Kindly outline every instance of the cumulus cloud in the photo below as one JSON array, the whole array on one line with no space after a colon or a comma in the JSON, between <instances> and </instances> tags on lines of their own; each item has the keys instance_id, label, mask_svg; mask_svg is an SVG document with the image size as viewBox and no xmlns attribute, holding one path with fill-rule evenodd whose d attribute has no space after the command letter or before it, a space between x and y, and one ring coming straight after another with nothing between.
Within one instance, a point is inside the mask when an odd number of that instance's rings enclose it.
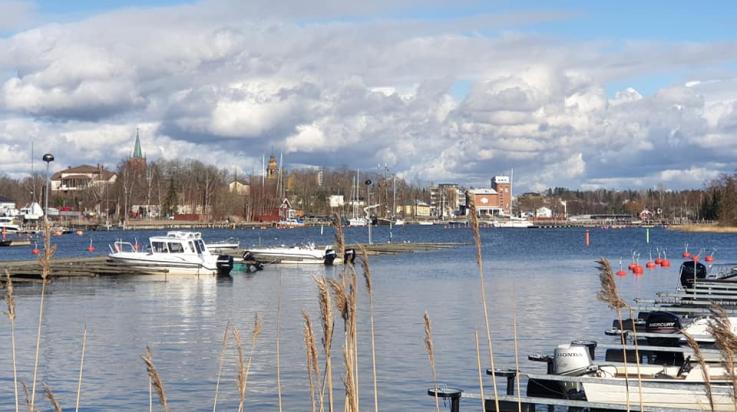
<instances>
[{"instance_id":1,"label":"cumulus cloud","mask_svg":"<svg viewBox=\"0 0 737 412\"><path fill-rule=\"evenodd\" d=\"M29 138L56 154L61 164L94 163L114 164L129 153L136 127L140 127L148 157L194 158L247 172L259 165L262 154L283 151L288 165L343 166L371 169L384 164L402 176L425 182L455 181L470 186L488 185L490 176L514 170L517 187L523 190L560 186L583 187L646 187L663 183L677 187L697 186L721 172L734 169L737 152L737 80L714 74L714 67L737 58L735 45L720 43L574 42L514 30L539 21L571 17L560 13L535 12L441 20L387 19L384 15L414 4L411 0L402 3L386 2L357 3L325 2L316 8L297 2L283 3L212 1L170 7L125 9L103 13L79 21L42 24L0 40L0 117L0 154L25 150ZM691 78L647 94L630 87L607 93L609 82L688 67ZM0 169L8 174L24 170L23 162L7 162ZM460 80L471 85L466 95L454 94L453 85Z\"/></svg>"}]
</instances>

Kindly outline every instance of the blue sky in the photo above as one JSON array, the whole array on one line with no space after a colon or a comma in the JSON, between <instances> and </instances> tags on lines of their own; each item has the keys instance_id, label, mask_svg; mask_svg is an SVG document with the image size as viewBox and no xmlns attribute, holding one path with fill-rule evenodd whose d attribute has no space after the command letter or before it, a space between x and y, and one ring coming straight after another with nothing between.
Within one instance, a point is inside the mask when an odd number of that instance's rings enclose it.
<instances>
[{"instance_id":1,"label":"blue sky","mask_svg":"<svg viewBox=\"0 0 737 412\"><path fill-rule=\"evenodd\" d=\"M245 173L260 167L262 153L283 152L286 164L369 169L383 163L405 178L426 181L452 181L483 187L492 176L513 168L523 190L539 190L552 186L646 188L662 185L675 188L698 186L737 165L737 29L730 21L737 13L737 2L665 2L533 1L337 0L308 3L301 0L105 1L0 1L0 135L0 173L22 174L27 166L13 154L24 150L29 138L57 153L61 164L102 163L112 166L129 153L135 131L139 127L145 152L152 158L181 158L205 152L216 164Z\"/></svg>"}]
</instances>

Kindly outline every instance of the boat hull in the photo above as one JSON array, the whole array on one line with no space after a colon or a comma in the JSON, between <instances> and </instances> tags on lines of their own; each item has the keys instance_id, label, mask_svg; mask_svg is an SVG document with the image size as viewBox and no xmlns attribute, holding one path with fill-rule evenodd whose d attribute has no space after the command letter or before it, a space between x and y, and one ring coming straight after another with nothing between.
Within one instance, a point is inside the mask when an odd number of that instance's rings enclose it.
<instances>
[{"instance_id":1,"label":"boat hull","mask_svg":"<svg viewBox=\"0 0 737 412\"><path fill-rule=\"evenodd\" d=\"M641 389L636 379L630 379L627 387L622 380L605 380L601 382L586 382L582 383L586 398L590 402L625 405L628 391L630 405L640 405L640 393L642 393L642 404L647 407L674 408L683 409L710 410L710 403L705 391L703 382L677 383L670 381L643 381ZM730 385L712 384L712 397L715 411L733 411L735 406L732 398Z\"/></svg>"},{"instance_id":2,"label":"boat hull","mask_svg":"<svg viewBox=\"0 0 737 412\"><path fill-rule=\"evenodd\" d=\"M122 253L108 255L112 262L121 266L134 268L140 271L151 270L152 273L159 273L165 270L167 275L214 275L218 274L218 269L214 261L210 266L206 263L189 262L172 259L172 260L151 259L144 256L137 256L133 253L120 252Z\"/></svg>"}]
</instances>

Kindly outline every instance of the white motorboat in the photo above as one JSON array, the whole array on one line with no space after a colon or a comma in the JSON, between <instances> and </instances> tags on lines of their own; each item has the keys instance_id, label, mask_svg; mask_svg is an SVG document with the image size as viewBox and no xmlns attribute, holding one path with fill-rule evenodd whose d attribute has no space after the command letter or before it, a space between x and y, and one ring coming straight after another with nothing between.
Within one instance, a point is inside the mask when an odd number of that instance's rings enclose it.
<instances>
[{"instance_id":1,"label":"white motorboat","mask_svg":"<svg viewBox=\"0 0 737 412\"><path fill-rule=\"evenodd\" d=\"M511 218L508 220L496 220L492 222L492 227L503 228L529 228L535 225L530 221L525 219L515 218Z\"/></svg>"},{"instance_id":2,"label":"white motorboat","mask_svg":"<svg viewBox=\"0 0 737 412\"><path fill-rule=\"evenodd\" d=\"M360 217L356 217L348 219L349 225L350 226L356 226L363 227L368 225L368 221L366 218Z\"/></svg>"},{"instance_id":3,"label":"white motorboat","mask_svg":"<svg viewBox=\"0 0 737 412\"><path fill-rule=\"evenodd\" d=\"M225 255L218 256L211 254L198 232L173 231L168 233L164 236L154 236L149 238L149 244L147 250L141 250L129 242L118 241L110 246L111 253L107 256L114 262L123 266L134 267L138 269L167 270L167 274L174 275L228 275L233 267L233 257Z\"/></svg>"},{"instance_id":4,"label":"white motorboat","mask_svg":"<svg viewBox=\"0 0 737 412\"><path fill-rule=\"evenodd\" d=\"M20 230L20 226L14 223L14 218L7 216L0 216L0 232L7 233L16 233Z\"/></svg>"},{"instance_id":5,"label":"white motorboat","mask_svg":"<svg viewBox=\"0 0 737 412\"><path fill-rule=\"evenodd\" d=\"M264 263L303 264L322 264L329 265L333 264L337 256L336 252L332 248L331 246L327 246L323 249L316 248L314 244L308 244L289 247L283 246L278 247L256 248L247 249L243 255L243 261L256 261Z\"/></svg>"}]
</instances>

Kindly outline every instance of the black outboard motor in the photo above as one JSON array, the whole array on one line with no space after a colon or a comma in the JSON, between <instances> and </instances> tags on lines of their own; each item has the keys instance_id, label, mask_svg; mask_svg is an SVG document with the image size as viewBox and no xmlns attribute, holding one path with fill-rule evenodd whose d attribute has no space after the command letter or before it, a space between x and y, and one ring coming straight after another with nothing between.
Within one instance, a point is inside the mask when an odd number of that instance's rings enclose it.
<instances>
[{"instance_id":1,"label":"black outboard motor","mask_svg":"<svg viewBox=\"0 0 737 412\"><path fill-rule=\"evenodd\" d=\"M680 271L680 280L682 287L687 288L692 288L695 280L701 279L705 279L707 275L707 271L705 265L699 262L691 261L686 261L681 264Z\"/></svg>"},{"instance_id":2,"label":"black outboard motor","mask_svg":"<svg viewBox=\"0 0 737 412\"><path fill-rule=\"evenodd\" d=\"M649 333L654 333L671 334L680 332L682 325L679 317L669 312L656 311L650 313L646 321L645 331ZM654 352L650 354L650 362L660 364L677 364L682 362L682 354L673 352ZM676 347L680 346L679 337L664 337L660 338L656 337L648 337L646 340L648 345L655 346Z\"/></svg>"},{"instance_id":3,"label":"black outboard motor","mask_svg":"<svg viewBox=\"0 0 737 412\"><path fill-rule=\"evenodd\" d=\"M253 254L249 251L245 251L242 257L245 262L251 262L255 261L255 258Z\"/></svg>"},{"instance_id":4,"label":"black outboard motor","mask_svg":"<svg viewBox=\"0 0 737 412\"><path fill-rule=\"evenodd\" d=\"M218 273L218 276L225 276L229 275L232 270L234 266L234 260L232 256L226 255L219 255L217 259L216 265Z\"/></svg>"},{"instance_id":5,"label":"black outboard motor","mask_svg":"<svg viewBox=\"0 0 737 412\"><path fill-rule=\"evenodd\" d=\"M347 263L354 264L356 256L356 254L355 249L346 249L344 253L344 257L343 261L347 264Z\"/></svg>"},{"instance_id":6,"label":"black outboard motor","mask_svg":"<svg viewBox=\"0 0 737 412\"><path fill-rule=\"evenodd\" d=\"M332 249L326 249L326 251L324 257L324 263L326 266L333 265L333 263L337 256L337 253Z\"/></svg>"}]
</instances>

